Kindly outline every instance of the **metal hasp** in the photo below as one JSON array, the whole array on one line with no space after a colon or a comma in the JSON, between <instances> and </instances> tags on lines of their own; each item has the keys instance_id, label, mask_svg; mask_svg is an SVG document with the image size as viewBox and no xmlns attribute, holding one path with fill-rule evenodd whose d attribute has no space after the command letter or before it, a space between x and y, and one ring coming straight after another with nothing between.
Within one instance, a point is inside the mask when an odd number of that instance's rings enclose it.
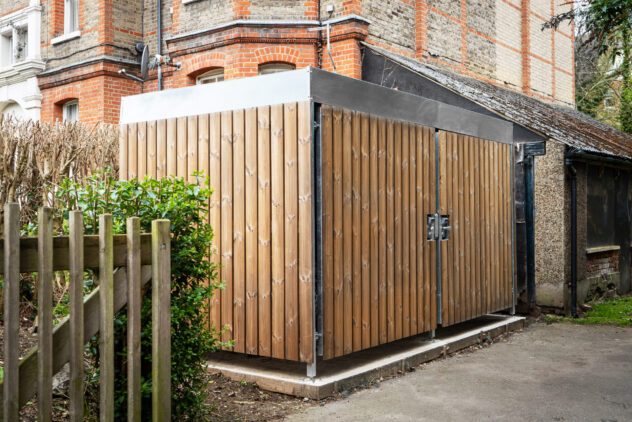
<instances>
[{"instance_id":1,"label":"metal hasp","mask_svg":"<svg viewBox=\"0 0 632 422\"><path fill-rule=\"evenodd\" d=\"M449 233L452 229L449 222L449 215L429 214L427 217L427 241L444 241L449 240Z\"/></svg>"}]
</instances>

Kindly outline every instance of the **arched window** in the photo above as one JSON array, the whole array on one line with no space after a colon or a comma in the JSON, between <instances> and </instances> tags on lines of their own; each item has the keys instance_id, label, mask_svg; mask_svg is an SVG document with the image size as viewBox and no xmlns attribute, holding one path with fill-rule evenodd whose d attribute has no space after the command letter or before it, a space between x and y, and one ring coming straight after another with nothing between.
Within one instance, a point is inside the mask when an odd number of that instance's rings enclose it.
<instances>
[{"instance_id":1,"label":"arched window","mask_svg":"<svg viewBox=\"0 0 632 422\"><path fill-rule=\"evenodd\" d=\"M23 118L24 116L24 111L20 105L15 102L8 102L4 107L1 112L3 114L7 115L11 115L19 119Z\"/></svg>"},{"instance_id":2,"label":"arched window","mask_svg":"<svg viewBox=\"0 0 632 422\"><path fill-rule=\"evenodd\" d=\"M197 76L196 80L196 84L206 84L211 83L220 82L224 80L224 68L218 68L209 71Z\"/></svg>"},{"instance_id":3,"label":"arched window","mask_svg":"<svg viewBox=\"0 0 632 422\"><path fill-rule=\"evenodd\" d=\"M271 74L293 70L296 68L295 65L286 63L267 63L259 65L259 75Z\"/></svg>"}]
</instances>

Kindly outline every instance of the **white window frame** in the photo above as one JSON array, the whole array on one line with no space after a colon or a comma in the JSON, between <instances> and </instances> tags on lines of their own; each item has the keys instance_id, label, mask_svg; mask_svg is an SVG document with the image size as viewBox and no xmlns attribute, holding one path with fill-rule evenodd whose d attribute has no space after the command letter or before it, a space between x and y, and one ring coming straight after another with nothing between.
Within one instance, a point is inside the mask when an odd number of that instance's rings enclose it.
<instances>
[{"instance_id":1,"label":"white window frame","mask_svg":"<svg viewBox=\"0 0 632 422\"><path fill-rule=\"evenodd\" d=\"M203 84L214 83L224 81L224 68L217 68L204 73L200 75L196 79L196 84L199 85Z\"/></svg>"},{"instance_id":2,"label":"white window frame","mask_svg":"<svg viewBox=\"0 0 632 422\"><path fill-rule=\"evenodd\" d=\"M263 75L277 73L294 70L296 69L296 66L291 64L285 63L266 63L259 65L258 71L259 75Z\"/></svg>"},{"instance_id":3,"label":"white window frame","mask_svg":"<svg viewBox=\"0 0 632 422\"><path fill-rule=\"evenodd\" d=\"M0 36L2 37L0 41L1 46L0 55L0 59L1 63L0 67L7 67L12 66L15 62L15 39L16 31L12 29L8 29L10 30L2 32Z\"/></svg>"},{"instance_id":4,"label":"white window frame","mask_svg":"<svg viewBox=\"0 0 632 422\"><path fill-rule=\"evenodd\" d=\"M79 30L79 0L64 0L64 34L71 34Z\"/></svg>"},{"instance_id":5,"label":"white window frame","mask_svg":"<svg viewBox=\"0 0 632 422\"><path fill-rule=\"evenodd\" d=\"M78 100L72 100L63 104L62 109L63 113L62 117L64 122L74 122L78 121L79 114L79 104ZM70 110L74 107L76 115L75 116L71 116L72 111Z\"/></svg>"}]
</instances>

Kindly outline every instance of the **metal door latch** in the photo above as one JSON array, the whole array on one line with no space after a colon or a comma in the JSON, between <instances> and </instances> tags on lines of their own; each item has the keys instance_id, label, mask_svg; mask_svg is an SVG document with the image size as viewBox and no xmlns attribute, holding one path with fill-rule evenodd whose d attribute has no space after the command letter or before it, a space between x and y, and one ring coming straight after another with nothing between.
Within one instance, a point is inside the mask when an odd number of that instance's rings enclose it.
<instances>
[{"instance_id":1,"label":"metal door latch","mask_svg":"<svg viewBox=\"0 0 632 422\"><path fill-rule=\"evenodd\" d=\"M449 232L451 228L448 215L430 214L427 217L427 241L433 241L440 240L442 241L449 240Z\"/></svg>"}]
</instances>

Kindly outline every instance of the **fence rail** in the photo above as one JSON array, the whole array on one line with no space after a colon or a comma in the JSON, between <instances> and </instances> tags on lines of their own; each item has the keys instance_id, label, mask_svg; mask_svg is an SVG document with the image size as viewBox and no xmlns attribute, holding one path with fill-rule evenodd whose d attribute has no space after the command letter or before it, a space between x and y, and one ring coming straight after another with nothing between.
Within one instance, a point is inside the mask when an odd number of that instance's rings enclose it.
<instances>
[{"instance_id":1,"label":"fence rail","mask_svg":"<svg viewBox=\"0 0 632 422\"><path fill-rule=\"evenodd\" d=\"M84 418L83 352L86 341L100 332L99 352L100 360L100 421L114 421L114 314L128 305L128 421L141 420L140 395L140 312L142 287L152 279L152 402L152 417L155 422L171 420L170 397L170 238L168 219L152 221L152 234L140 234L140 222L136 216L127 220L127 235L112 235L112 215L100 215L99 234L95 236L83 235L83 215L78 211L70 213L70 236L52 237L51 209L43 207L38 214L39 232L38 238L19 238L19 205L8 203L5 207L5 234L0 249L4 265L0 265L5 287L4 342L4 377L1 390L2 416L3 421L18 420L19 411L36 393L38 397L38 421L52 420L52 377L70 362L70 420L79 422ZM19 360L19 285L21 272L38 272L38 345ZM54 327L52 316L52 285L54 271L69 271L69 290L70 314ZM99 286L84 298L84 270L88 268L99 269Z\"/></svg>"}]
</instances>

